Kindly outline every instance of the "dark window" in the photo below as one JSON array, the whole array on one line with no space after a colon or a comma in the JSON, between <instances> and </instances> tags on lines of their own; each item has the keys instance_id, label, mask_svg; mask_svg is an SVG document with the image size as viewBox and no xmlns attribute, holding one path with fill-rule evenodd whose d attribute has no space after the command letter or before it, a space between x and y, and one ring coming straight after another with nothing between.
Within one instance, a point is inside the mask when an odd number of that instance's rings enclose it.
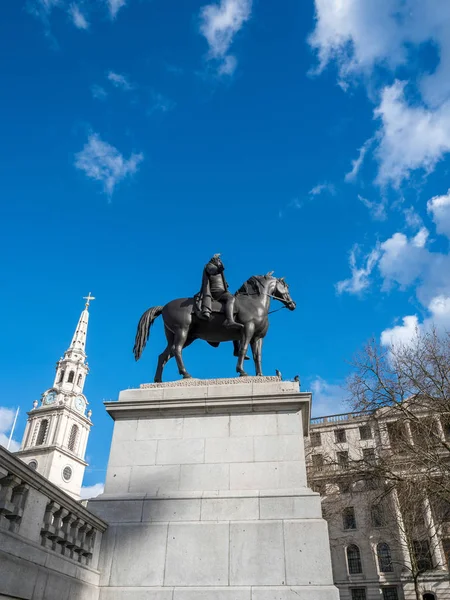
<instances>
[{"instance_id":1,"label":"dark window","mask_svg":"<svg viewBox=\"0 0 450 600\"><path fill-rule=\"evenodd\" d=\"M450 539L446 538L448 539L443 539L442 542L445 559L447 563L447 567L450 571Z\"/></svg>"},{"instance_id":2,"label":"dark window","mask_svg":"<svg viewBox=\"0 0 450 600\"><path fill-rule=\"evenodd\" d=\"M364 425L359 427L360 437L361 440L367 440L372 438L372 433L370 425Z\"/></svg>"},{"instance_id":3,"label":"dark window","mask_svg":"<svg viewBox=\"0 0 450 600\"><path fill-rule=\"evenodd\" d=\"M68 444L68 449L72 451L75 451L77 443L78 437L78 426L74 424L71 429Z\"/></svg>"},{"instance_id":4,"label":"dark window","mask_svg":"<svg viewBox=\"0 0 450 600\"><path fill-rule=\"evenodd\" d=\"M62 383L64 379L65 372L63 369L60 374L60 377L58 383Z\"/></svg>"},{"instance_id":5,"label":"dark window","mask_svg":"<svg viewBox=\"0 0 450 600\"><path fill-rule=\"evenodd\" d=\"M343 518L343 528L346 530L352 529L356 529L356 521L354 509L353 507L348 507L344 509L342 514Z\"/></svg>"},{"instance_id":6,"label":"dark window","mask_svg":"<svg viewBox=\"0 0 450 600\"><path fill-rule=\"evenodd\" d=\"M405 452L410 444L406 428L404 423L398 422L387 422L387 428L391 449L395 452Z\"/></svg>"},{"instance_id":7,"label":"dark window","mask_svg":"<svg viewBox=\"0 0 450 600\"><path fill-rule=\"evenodd\" d=\"M398 594L397 587L395 586L387 586L382 588L383 600L398 600Z\"/></svg>"},{"instance_id":8,"label":"dark window","mask_svg":"<svg viewBox=\"0 0 450 600\"><path fill-rule=\"evenodd\" d=\"M414 445L418 446L425 449L429 448L431 446L435 446L441 443L441 441L436 419L432 417L425 417L412 422L411 421L410 427Z\"/></svg>"},{"instance_id":9,"label":"dark window","mask_svg":"<svg viewBox=\"0 0 450 600\"><path fill-rule=\"evenodd\" d=\"M383 508L381 504L376 504L371 506L371 518L372 526L375 527L381 527L385 525L384 513Z\"/></svg>"},{"instance_id":10,"label":"dark window","mask_svg":"<svg viewBox=\"0 0 450 600\"><path fill-rule=\"evenodd\" d=\"M347 555L347 559L349 574L358 574L362 573L362 566L360 552L359 547L353 544L348 546L346 551Z\"/></svg>"},{"instance_id":11,"label":"dark window","mask_svg":"<svg viewBox=\"0 0 450 600\"><path fill-rule=\"evenodd\" d=\"M42 445L45 443L47 434L48 426L48 421L49 420L45 419L41 421L36 441L36 445Z\"/></svg>"},{"instance_id":12,"label":"dark window","mask_svg":"<svg viewBox=\"0 0 450 600\"><path fill-rule=\"evenodd\" d=\"M366 592L365 588L350 588L351 594L351 600L366 600Z\"/></svg>"},{"instance_id":13,"label":"dark window","mask_svg":"<svg viewBox=\"0 0 450 600\"><path fill-rule=\"evenodd\" d=\"M312 432L310 435L310 442L312 447L316 447L321 446L321 433L319 432Z\"/></svg>"},{"instance_id":14,"label":"dark window","mask_svg":"<svg viewBox=\"0 0 450 600\"><path fill-rule=\"evenodd\" d=\"M363 449L363 459L366 464L370 465L374 465L375 461L375 450L372 448L365 448L367 449Z\"/></svg>"},{"instance_id":15,"label":"dark window","mask_svg":"<svg viewBox=\"0 0 450 600\"><path fill-rule=\"evenodd\" d=\"M392 572L393 570L391 553L389 545L386 543L379 543L377 546L377 553L379 569L380 573Z\"/></svg>"},{"instance_id":16,"label":"dark window","mask_svg":"<svg viewBox=\"0 0 450 600\"><path fill-rule=\"evenodd\" d=\"M424 572L433 569L432 559L431 557L430 548L428 540L414 540L413 543L414 558L416 563L416 566L419 572Z\"/></svg>"},{"instance_id":17,"label":"dark window","mask_svg":"<svg viewBox=\"0 0 450 600\"><path fill-rule=\"evenodd\" d=\"M323 466L324 463L323 456L322 454L316 454L312 455L312 463L314 468L318 470L321 470Z\"/></svg>"},{"instance_id":18,"label":"dark window","mask_svg":"<svg viewBox=\"0 0 450 600\"><path fill-rule=\"evenodd\" d=\"M70 371L68 378L68 383L73 383L75 375L75 372L74 371Z\"/></svg>"},{"instance_id":19,"label":"dark window","mask_svg":"<svg viewBox=\"0 0 450 600\"><path fill-rule=\"evenodd\" d=\"M346 442L346 433L345 429L338 429L334 431L335 438L335 442L338 443L342 443Z\"/></svg>"},{"instance_id":20,"label":"dark window","mask_svg":"<svg viewBox=\"0 0 450 600\"><path fill-rule=\"evenodd\" d=\"M427 592L423 594L422 599L425 600L436 600L436 598L435 594L430 592Z\"/></svg>"},{"instance_id":21,"label":"dark window","mask_svg":"<svg viewBox=\"0 0 450 600\"><path fill-rule=\"evenodd\" d=\"M336 452L337 457L337 461L340 469L348 468L348 452L346 451Z\"/></svg>"},{"instance_id":22,"label":"dark window","mask_svg":"<svg viewBox=\"0 0 450 600\"><path fill-rule=\"evenodd\" d=\"M80 386L82 381L82 374L79 374L77 382L77 385Z\"/></svg>"}]
</instances>

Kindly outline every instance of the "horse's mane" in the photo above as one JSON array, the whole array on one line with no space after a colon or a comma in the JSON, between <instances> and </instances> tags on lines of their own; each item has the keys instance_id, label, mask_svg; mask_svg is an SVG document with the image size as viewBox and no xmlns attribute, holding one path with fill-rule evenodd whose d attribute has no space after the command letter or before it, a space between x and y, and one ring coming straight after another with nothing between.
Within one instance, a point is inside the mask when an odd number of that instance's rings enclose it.
<instances>
[{"instance_id":1,"label":"horse's mane","mask_svg":"<svg viewBox=\"0 0 450 600\"><path fill-rule=\"evenodd\" d=\"M256 294L260 295L262 286L264 285L263 282L267 280L267 276L263 275L254 275L249 278L237 291L235 295L243 295Z\"/></svg>"}]
</instances>

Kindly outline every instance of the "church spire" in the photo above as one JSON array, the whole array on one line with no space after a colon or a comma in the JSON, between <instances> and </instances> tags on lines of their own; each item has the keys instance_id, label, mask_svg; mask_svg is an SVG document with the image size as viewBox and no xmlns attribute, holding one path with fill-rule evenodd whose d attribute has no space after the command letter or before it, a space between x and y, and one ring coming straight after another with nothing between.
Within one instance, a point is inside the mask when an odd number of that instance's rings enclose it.
<instances>
[{"instance_id":1,"label":"church spire","mask_svg":"<svg viewBox=\"0 0 450 600\"><path fill-rule=\"evenodd\" d=\"M75 352L82 354L85 354L85 350L87 330L89 318L89 314L88 309L91 301L96 299L91 295L90 291L88 296L83 298L86 300L85 308L81 314L79 321L70 346L66 353L70 351Z\"/></svg>"}]
</instances>

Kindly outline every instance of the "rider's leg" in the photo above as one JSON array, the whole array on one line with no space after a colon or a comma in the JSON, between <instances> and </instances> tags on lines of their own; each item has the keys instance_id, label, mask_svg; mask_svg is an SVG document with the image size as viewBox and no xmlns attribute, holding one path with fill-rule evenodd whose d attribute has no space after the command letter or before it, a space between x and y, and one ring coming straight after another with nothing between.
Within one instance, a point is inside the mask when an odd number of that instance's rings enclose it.
<instances>
[{"instance_id":1,"label":"rider's leg","mask_svg":"<svg viewBox=\"0 0 450 600\"><path fill-rule=\"evenodd\" d=\"M225 313L226 319L224 322L224 327L242 328L243 326L242 324L235 321L233 312L236 298L230 294L226 301L225 308Z\"/></svg>"}]
</instances>

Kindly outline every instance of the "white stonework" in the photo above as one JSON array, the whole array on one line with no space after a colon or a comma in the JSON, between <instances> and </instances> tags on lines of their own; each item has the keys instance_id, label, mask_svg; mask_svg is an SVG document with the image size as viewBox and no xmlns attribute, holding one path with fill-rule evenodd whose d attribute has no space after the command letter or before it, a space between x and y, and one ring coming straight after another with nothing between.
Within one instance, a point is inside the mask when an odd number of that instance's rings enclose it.
<instances>
[{"instance_id":1,"label":"white stonework","mask_svg":"<svg viewBox=\"0 0 450 600\"><path fill-rule=\"evenodd\" d=\"M28 413L28 419L20 450L16 455L53 483L78 500L86 464L84 458L91 425L90 412L85 415L88 403L83 391L86 377L89 371L85 349L89 314L88 310L89 299L79 320L70 345L63 357L58 361L53 386L42 394L41 403Z\"/></svg>"},{"instance_id":2,"label":"white stonework","mask_svg":"<svg viewBox=\"0 0 450 600\"><path fill-rule=\"evenodd\" d=\"M103 540L100 563L100 600L299 600L338 600L338 592L332 582L328 531L320 511L320 497L307 487L303 437L308 428L311 394L299 392L298 383L281 381L277 378L248 378L227 380L187 380L170 384L149 384L120 393L118 402L108 402L105 407L115 420L115 424L104 494L89 502L89 508L110 524Z\"/></svg>"}]
</instances>

